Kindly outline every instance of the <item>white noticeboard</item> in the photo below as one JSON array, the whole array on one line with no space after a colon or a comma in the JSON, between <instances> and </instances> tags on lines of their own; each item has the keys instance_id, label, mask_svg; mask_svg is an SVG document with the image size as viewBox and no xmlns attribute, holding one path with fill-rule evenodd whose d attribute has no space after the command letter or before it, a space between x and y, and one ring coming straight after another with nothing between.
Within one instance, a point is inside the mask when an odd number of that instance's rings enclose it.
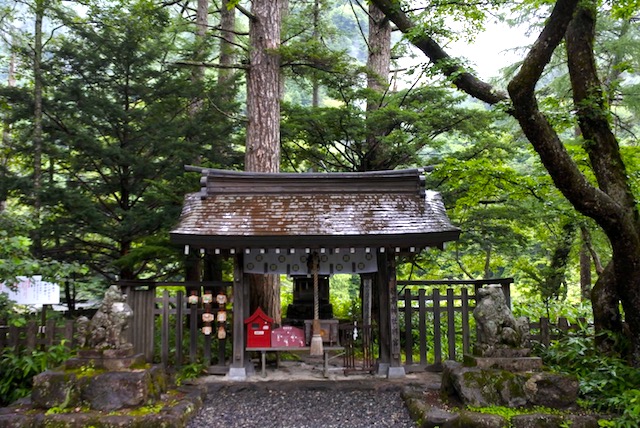
<instances>
[{"instance_id":1,"label":"white noticeboard","mask_svg":"<svg viewBox=\"0 0 640 428\"><path fill-rule=\"evenodd\" d=\"M17 277L18 282L15 285L15 291L4 283L0 283L0 293L6 293L9 299L19 304L32 305L39 305L60 304L60 286L54 283L47 282L42 280L42 276L37 275L30 277Z\"/></svg>"}]
</instances>

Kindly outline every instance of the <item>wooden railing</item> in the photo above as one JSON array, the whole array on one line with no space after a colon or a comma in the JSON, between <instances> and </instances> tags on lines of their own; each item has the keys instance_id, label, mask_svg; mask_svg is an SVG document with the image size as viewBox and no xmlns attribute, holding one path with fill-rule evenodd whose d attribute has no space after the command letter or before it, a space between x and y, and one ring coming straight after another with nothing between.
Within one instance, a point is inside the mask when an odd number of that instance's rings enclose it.
<instances>
[{"instance_id":1,"label":"wooden railing","mask_svg":"<svg viewBox=\"0 0 640 428\"><path fill-rule=\"evenodd\" d=\"M51 346L59 344L64 340L70 348L74 346L74 320L66 320L62 323L58 323L53 319L49 319L43 327L37 321L30 321L26 325L21 327L13 326L0 326L0 352L6 348L24 348L28 350L33 350L41 348L46 349Z\"/></svg>"},{"instance_id":2,"label":"wooden railing","mask_svg":"<svg viewBox=\"0 0 640 428\"><path fill-rule=\"evenodd\" d=\"M510 296L509 287L512 280L507 279L499 281L445 281L399 281L400 292L398 299L400 318L401 341L406 371L425 370L440 371L444 360L461 360L463 355L473 352L472 345L475 341L475 321L472 314L475 304L475 294L478 288L484 285L496 283L502 286L505 296ZM566 318L560 318L556 324L544 317L538 321L530 322L530 338L546 346L569 332L584 331L587 324L586 319L581 319L575 324L570 324ZM454 285L455 289L451 287L441 290L441 286Z\"/></svg>"},{"instance_id":3,"label":"wooden railing","mask_svg":"<svg viewBox=\"0 0 640 428\"><path fill-rule=\"evenodd\" d=\"M557 323L553 323L547 318L542 318L537 322L529 322L530 332L530 339L538 342L546 347L550 345L552 341L560 339L568 334L588 334L589 326L587 320L584 318L579 318L576 323L570 323L565 317L560 317Z\"/></svg>"}]
</instances>

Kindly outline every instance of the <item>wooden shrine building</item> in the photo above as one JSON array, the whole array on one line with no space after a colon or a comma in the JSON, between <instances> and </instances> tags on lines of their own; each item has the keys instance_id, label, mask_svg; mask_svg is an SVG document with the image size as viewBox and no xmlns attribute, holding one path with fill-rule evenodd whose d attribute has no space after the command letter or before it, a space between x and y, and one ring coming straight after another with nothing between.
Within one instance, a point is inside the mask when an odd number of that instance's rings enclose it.
<instances>
[{"instance_id":1,"label":"wooden shrine building","mask_svg":"<svg viewBox=\"0 0 640 428\"><path fill-rule=\"evenodd\" d=\"M310 253L319 254L319 272L324 275L339 273L354 273L362 276L365 289L377 288L380 312L377 324L380 330L378 373L393 377L405 375L401 364L395 266L397 256L418 252L427 247L442 247L445 242L458 239L460 231L449 222L440 194L425 189L424 169L354 173L255 173L188 167L192 171L201 171L201 191L186 195L180 222L171 232L171 242L185 246L185 252L202 250L234 258L235 268L233 291L233 353L229 375L235 378L245 378L247 365L245 335L243 322L249 315L249 289L246 273L308 274L307 258Z\"/></svg>"}]
</instances>

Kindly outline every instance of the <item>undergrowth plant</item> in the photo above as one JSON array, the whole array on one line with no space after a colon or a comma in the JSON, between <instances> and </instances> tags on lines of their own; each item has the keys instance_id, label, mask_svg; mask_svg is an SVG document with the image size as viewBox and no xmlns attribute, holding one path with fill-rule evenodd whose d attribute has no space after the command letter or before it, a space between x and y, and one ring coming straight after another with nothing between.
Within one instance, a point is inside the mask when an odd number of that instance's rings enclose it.
<instances>
[{"instance_id":1,"label":"undergrowth plant","mask_svg":"<svg viewBox=\"0 0 640 428\"><path fill-rule=\"evenodd\" d=\"M580 405L599 412L613 412L620 416L615 419L604 423L614 427L627 428L640 426L640 369L633 367L620 357L606 355L598 351L595 345L593 337L584 337L568 336L546 348L542 347L536 348L536 353L542 357L546 365L554 370L575 375L579 379L580 389Z\"/></svg>"},{"instance_id":2,"label":"undergrowth plant","mask_svg":"<svg viewBox=\"0 0 640 428\"><path fill-rule=\"evenodd\" d=\"M71 357L71 351L64 342L50 347L45 351L41 350L33 350L6 348L0 353L0 406L5 406L20 398L27 396L31 392L32 384L32 377L48 369L58 366L67 359Z\"/></svg>"}]
</instances>

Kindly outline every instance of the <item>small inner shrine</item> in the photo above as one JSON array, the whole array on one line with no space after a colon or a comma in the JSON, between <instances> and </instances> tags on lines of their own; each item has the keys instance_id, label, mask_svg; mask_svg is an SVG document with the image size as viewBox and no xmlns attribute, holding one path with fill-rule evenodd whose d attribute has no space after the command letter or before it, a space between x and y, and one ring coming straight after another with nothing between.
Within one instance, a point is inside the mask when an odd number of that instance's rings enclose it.
<instances>
[{"instance_id":1,"label":"small inner shrine","mask_svg":"<svg viewBox=\"0 0 640 428\"><path fill-rule=\"evenodd\" d=\"M313 277L306 276L293 276L293 299L292 303L288 305L286 313L287 323L296 326L303 326L305 321L314 318L314 300ZM319 319L333 319L333 309L330 300L330 283L328 275L319 275L318 280L319 314Z\"/></svg>"}]
</instances>

